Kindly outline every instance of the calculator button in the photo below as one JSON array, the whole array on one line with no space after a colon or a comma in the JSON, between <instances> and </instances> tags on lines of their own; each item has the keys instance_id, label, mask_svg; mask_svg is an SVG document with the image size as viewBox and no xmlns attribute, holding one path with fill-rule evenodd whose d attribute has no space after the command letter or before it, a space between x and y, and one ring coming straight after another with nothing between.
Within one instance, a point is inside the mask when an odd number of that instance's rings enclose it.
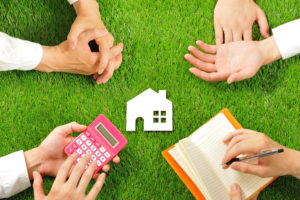
<instances>
[{"instance_id":1,"label":"calculator button","mask_svg":"<svg viewBox=\"0 0 300 200\"><path fill-rule=\"evenodd\" d=\"M97 166L100 166L101 164L101 163L98 159L97 161Z\"/></svg>"},{"instance_id":2,"label":"calculator button","mask_svg":"<svg viewBox=\"0 0 300 200\"><path fill-rule=\"evenodd\" d=\"M73 150L71 146L68 150L70 153L73 153Z\"/></svg>"},{"instance_id":3,"label":"calculator button","mask_svg":"<svg viewBox=\"0 0 300 200\"><path fill-rule=\"evenodd\" d=\"M85 150L87 149L87 146L83 144L81 147L84 151Z\"/></svg>"},{"instance_id":4,"label":"calculator button","mask_svg":"<svg viewBox=\"0 0 300 200\"><path fill-rule=\"evenodd\" d=\"M96 151L95 154L98 158L101 154L99 151Z\"/></svg>"},{"instance_id":5,"label":"calculator button","mask_svg":"<svg viewBox=\"0 0 300 200\"><path fill-rule=\"evenodd\" d=\"M106 149L102 146L101 145L100 150L101 152L105 152Z\"/></svg>"},{"instance_id":6,"label":"calculator button","mask_svg":"<svg viewBox=\"0 0 300 200\"><path fill-rule=\"evenodd\" d=\"M86 153L91 155L93 153L89 150L87 150Z\"/></svg>"},{"instance_id":7,"label":"calculator button","mask_svg":"<svg viewBox=\"0 0 300 200\"><path fill-rule=\"evenodd\" d=\"M93 144L91 147L92 152L93 151L97 150L96 149L96 148Z\"/></svg>"},{"instance_id":8,"label":"calculator button","mask_svg":"<svg viewBox=\"0 0 300 200\"><path fill-rule=\"evenodd\" d=\"M88 132L84 133L89 137L92 135Z\"/></svg>"},{"instance_id":9,"label":"calculator button","mask_svg":"<svg viewBox=\"0 0 300 200\"><path fill-rule=\"evenodd\" d=\"M107 152L104 153L104 154L106 158L109 158L110 156L111 155Z\"/></svg>"},{"instance_id":10,"label":"calculator button","mask_svg":"<svg viewBox=\"0 0 300 200\"><path fill-rule=\"evenodd\" d=\"M101 156L100 159L103 163L106 159L104 156Z\"/></svg>"},{"instance_id":11,"label":"calculator button","mask_svg":"<svg viewBox=\"0 0 300 200\"><path fill-rule=\"evenodd\" d=\"M92 142L95 142L95 138L92 137L90 138Z\"/></svg>"},{"instance_id":12,"label":"calculator button","mask_svg":"<svg viewBox=\"0 0 300 200\"><path fill-rule=\"evenodd\" d=\"M91 158L93 161L96 160L96 156L94 155L93 154Z\"/></svg>"},{"instance_id":13,"label":"calculator button","mask_svg":"<svg viewBox=\"0 0 300 200\"><path fill-rule=\"evenodd\" d=\"M74 149L77 149L78 147L75 143L72 145Z\"/></svg>"},{"instance_id":14,"label":"calculator button","mask_svg":"<svg viewBox=\"0 0 300 200\"><path fill-rule=\"evenodd\" d=\"M78 149L76 150L78 154L82 154L84 152L80 149Z\"/></svg>"},{"instance_id":15,"label":"calculator button","mask_svg":"<svg viewBox=\"0 0 300 200\"><path fill-rule=\"evenodd\" d=\"M92 144L90 140L87 140L86 143L89 147L91 144Z\"/></svg>"},{"instance_id":16,"label":"calculator button","mask_svg":"<svg viewBox=\"0 0 300 200\"><path fill-rule=\"evenodd\" d=\"M100 144L96 142L96 144L95 142L96 147L100 147Z\"/></svg>"},{"instance_id":17,"label":"calculator button","mask_svg":"<svg viewBox=\"0 0 300 200\"><path fill-rule=\"evenodd\" d=\"M84 135L80 135L82 136L79 138L83 139L81 140L84 141L88 138Z\"/></svg>"},{"instance_id":18,"label":"calculator button","mask_svg":"<svg viewBox=\"0 0 300 200\"><path fill-rule=\"evenodd\" d=\"M82 144L82 141L79 139L77 139L76 142L79 146L80 145Z\"/></svg>"}]
</instances>

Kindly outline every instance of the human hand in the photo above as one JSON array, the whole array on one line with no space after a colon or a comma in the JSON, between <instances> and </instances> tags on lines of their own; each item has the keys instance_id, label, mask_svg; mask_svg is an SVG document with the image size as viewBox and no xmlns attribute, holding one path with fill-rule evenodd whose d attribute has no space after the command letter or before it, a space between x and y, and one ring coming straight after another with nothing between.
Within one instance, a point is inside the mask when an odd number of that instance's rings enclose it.
<instances>
[{"instance_id":1,"label":"human hand","mask_svg":"<svg viewBox=\"0 0 300 200\"><path fill-rule=\"evenodd\" d=\"M229 134L223 139L224 143L228 144L226 152L222 161L222 163L226 163L240 155L253 155L262 153L263 151L272 149L276 148L280 149L284 149L284 152L279 154L263 157L258 158L258 164L252 164L245 162L234 162L229 166L223 166L224 170L229 167L240 172L253 174L262 177L270 177L287 175L289 174L300 178L300 152L287 148L281 145L274 141L264 134L255 131L244 129L239 129Z\"/></svg>"},{"instance_id":2,"label":"human hand","mask_svg":"<svg viewBox=\"0 0 300 200\"><path fill-rule=\"evenodd\" d=\"M105 181L105 174L103 173L97 177L96 181L92 188L86 196L87 187L93 176L93 174L97 167L96 163L94 162L84 171L88 163L91 159L91 155L87 155L80 160L79 163L74 166L74 162L75 162L78 155L74 153L73 155L69 156L65 162L62 165L59 170L56 178L48 195L46 196L44 192L43 185L43 181L42 177L36 170L33 174L34 178L33 186L34 192L34 200L58 200L63 199L70 200L81 199L92 200L96 198L102 187Z\"/></svg>"},{"instance_id":3,"label":"human hand","mask_svg":"<svg viewBox=\"0 0 300 200\"><path fill-rule=\"evenodd\" d=\"M25 152L24 154L30 179L32 179L32 175L33 171L38 171L42 175L52 176L56 176L58 171L60 167L67 157L64 152L64 148L72 141L76 138L68 135L74 132L80 132L85 131L87 127L74 122L68 124L60 126L55 128L38 147ZM110 169L109 165L106 165L101 169L106 172ZM117 155L113 160L113 162L118 163L120 162L120 159Z\"/></svg>"},{"instance_id":4,"label":"human hand","mask_svg":"<svg viewBox=\"0 0 300 200\"><path fill-rule=\"evenodd\" d=\"M252 40L252 26L255 20L259 24L261 34L265 38L269 37L269 28L267 20L264 11L252 0L218 0L218 1L215 7L214 14L214 25L216 41L216 44L219 45L223 43L228 43L234 41L239 41L243 39L247 41ZM225 36L225 39L223 39L223 32Z\"/></svg>"},{"instance_id":5,"label":"human hand","mask_svg":"<svg viewBox=\"0 0 300 200\"><path fill-rule=\"evenodd\" d=\"M112 76L114 71L119 67L122 61L122 57L121 50L116 54L111 52L114 45L114 37L107 30L101 19L98 3L94 0L80 0L73 4L77 14L77 16L74 22L68 35L68 42L70 49L75 48L77 43L79 39L80 34L88 30L93 30L95 33L94 37L89 40L95 40L99 48L99 62L95 73L94 74L94 78L98 84L102 83L106 83Z\"/></svg>"},{"instance_id":6,"label":"human hand","mask_svg":"<svg viewBox=\"0 0 300 200\"><path fill-rule=\"evenodd\" d=\"M282 57L281 56L273 37L270 37L267 39L259 42L255 41L241 41L224 44L218 46L214 45L209 45L205 43L198 40L196 43L199 47L199 48L210 54L206 54L200 51L196 48L190 45L188 49L194 56L187 54L185 55L185 59L197 68L190 68L190 72L191 72L196 76L206 81L210 81L210 82L227 80L228 84L238 81L253 77L256 73L262 66L272 62Z\"/></svg>"},{"instance_id":7,"label":"human hand","mask_svg":"<svg viewBox=\"0 0 300 200\"><path fill-rule=\"evenodd\" d=\"M231 186L230 191L230 199L233 200L242 200L242 193L241 189L239 185L235 183L234 182ZM254 195L250 200L257 200L259 193L258 193Z\"/></svg>"},{"instance_id":8,"label":"human hand","mask_svg":"<svg viewBox=\"0 0 300 200\"><path fill-rule=\"evenodd\" d=\"M97 34L95 31L90 30L82 33L79 37L79 39L74 49L70 49L67 41L62 42L60 45L52 47L43 46L43 51L44 51L42 59L39 65L34 69L36 70L46 72L63 72L79 74L88 75L94 74L98 72L98 63L100 58L99 53L91 52L88 42L92 40ZM101 75L102 78L109 78L113 75L113 71L117 69L120 65L122 61L122 56L123 44L121 43L116 46L110 49L109 54L109 58L111 58L109 62L109 66L106 72Z\"/></svg>"}]
</instances>

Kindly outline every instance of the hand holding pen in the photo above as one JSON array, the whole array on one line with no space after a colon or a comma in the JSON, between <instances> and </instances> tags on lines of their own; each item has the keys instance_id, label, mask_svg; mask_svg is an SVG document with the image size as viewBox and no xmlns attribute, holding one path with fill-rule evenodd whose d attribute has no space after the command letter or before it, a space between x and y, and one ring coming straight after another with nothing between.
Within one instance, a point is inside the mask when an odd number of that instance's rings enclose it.
<instances>
[{"instance_id":1,"label":"hand holding pen","mask_svg":"<svg viewBox=\"0 0 300 200\"><path fill-rule=\"evenodd\" d=\"M262 177L270 177L288 175L292 175L300 179L300 152L285 147L281 145L274 141L264 134L255 131L244 129L240 129L234 132L233 132L228 135L223 139L224 143L228 144L226 152L222 161L221 162L229 165L223 165L224 170L229 167L240 172L253 174ZM236 158L240 155L254 155L251 159L258 157L258 164L252 164L245 162L233 162L236 161L240 161L243 159L249 160L250 158ZM273 149L274 151L265 152L261 152L266 149Z\"/></svg>"}]
</instances>

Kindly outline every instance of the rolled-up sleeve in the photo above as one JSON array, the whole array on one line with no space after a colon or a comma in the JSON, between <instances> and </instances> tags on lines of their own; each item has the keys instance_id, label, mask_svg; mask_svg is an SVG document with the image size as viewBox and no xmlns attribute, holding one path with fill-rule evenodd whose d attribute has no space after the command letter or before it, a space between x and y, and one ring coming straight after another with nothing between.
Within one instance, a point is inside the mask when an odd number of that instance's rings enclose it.
<instances>
[{"instance_id":1,"label":"rolled-up sleeve","mask_svg":"<svg viewBox=\"0 0 300 200\"><path fill-rule=\"evenodd\" d=\"M12 196L26 189L31 186L30 180L29 179L25 160L24 153L22 150L0 158L0 198L7 198Z\"/></svg>"},{"instance_id":2,"label":"rolled-up sleeve","mask_svg":"<svg viewBox=\"0 0 300 200\"><path fill-rule=\"evenodd\" d=\"M17 70L31 70L35 68L40 62L42 58L43 54L43 50L41 45L40 44L12 37L2 32L0 32L0 71Z\"/></svg>"},{"instance_id":3,"label":"rolled-up sleeve","mask_svg":"<svg viewBox=\"0 0 300 200\"><path fill-rule=\"evenodd\" d=\"M283 59L286 59L291 57L300 53L300 18L296 20L292 21L277 27L272 30L274 38L281 55Z\"/></svg>"}]
</instances>

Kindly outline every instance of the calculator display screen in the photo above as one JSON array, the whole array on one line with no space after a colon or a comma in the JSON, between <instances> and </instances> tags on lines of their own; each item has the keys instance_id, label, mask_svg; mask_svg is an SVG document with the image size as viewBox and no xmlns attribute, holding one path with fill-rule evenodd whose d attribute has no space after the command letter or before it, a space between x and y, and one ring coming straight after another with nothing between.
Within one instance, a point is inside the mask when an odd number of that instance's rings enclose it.
<instances>
[{"instance_id":1,"label":"calculator display screen","mask_svg":"<svg viewBox=\"0 0 300 200\"><path fill-rule=\"evenodd\" d=\"M100 123L97 127L97 129L100 133L107 141L112 147L115 147L118 143L118 142L106 128Z\"/></svg>"}]
</instances>

